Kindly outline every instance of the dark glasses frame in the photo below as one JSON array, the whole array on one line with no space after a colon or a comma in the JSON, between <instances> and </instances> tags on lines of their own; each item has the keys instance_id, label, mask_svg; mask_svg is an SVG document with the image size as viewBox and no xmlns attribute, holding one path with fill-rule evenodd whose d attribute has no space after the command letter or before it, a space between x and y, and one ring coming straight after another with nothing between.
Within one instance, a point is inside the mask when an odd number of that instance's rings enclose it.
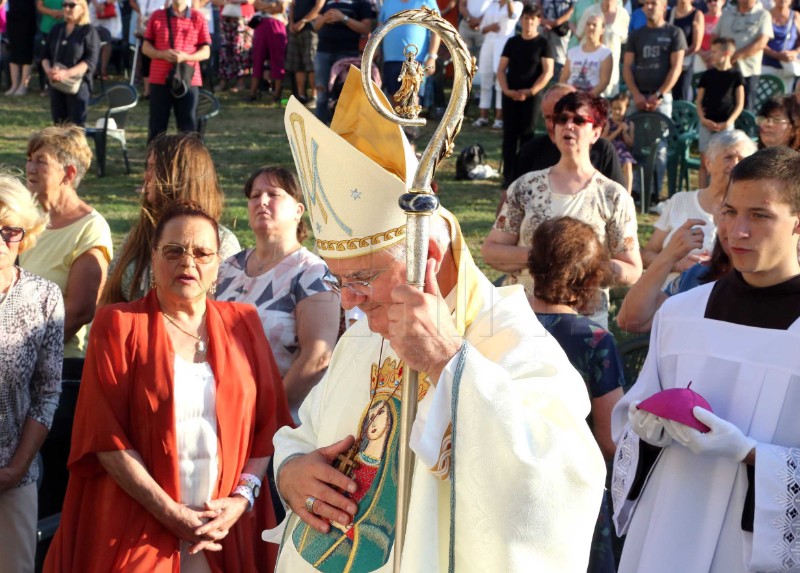
<instances>
[{"instance_id":1,"label":"dark glasses frame","mask_svg":"<svg viewBox=\"0 0 800 573\"><path fill-rule=\"evenodd\" d=\"M595 125L595 120L589 116L568 112L562 112L553 114L552 120L555 125L564 125L571 120L575 126L580 127L586 124Z\"/></svg>"},{"instance_id":2,"label":"dark glasses frame","mask_svg":"<svg viewBox=\"0 0 800 573\"><path fill-rule=\"evenodd\" d=\"M4 242L9 243L18 243L24 240L26 234L26 230L20 227L2 226L0 229L0 237Z\"/></svg>"}]
</instances>

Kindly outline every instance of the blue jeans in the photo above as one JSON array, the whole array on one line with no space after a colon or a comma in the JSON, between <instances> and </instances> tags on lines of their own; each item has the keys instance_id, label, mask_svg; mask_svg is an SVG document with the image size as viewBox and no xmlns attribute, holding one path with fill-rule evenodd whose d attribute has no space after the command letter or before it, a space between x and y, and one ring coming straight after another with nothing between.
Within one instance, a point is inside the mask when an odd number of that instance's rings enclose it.
<instances>
[{"instance_id":1,"label":"blue jeans","mask_svg":"<svg viewBox=\"0 0 800 573\"><path fill-rule=\"evenodd\" d=\"M317 90L315 115L319 120L327 124L330 122L330 118L328 85L333 65L338 61L345 58L354 57L358 57L358 52L323 52L318 50L316 56L314 70Z\"/></svg>"},{"instance_id":2,"label":"blue jeans","mask_svg":"<svg viewBox=\"0 0 800 573\"><path fill-rule=\"evenodd\" d=\"M745 109L755 114L758 110L755 109L755 97L760 77L760 75L752 75L744 78L745 96Z\"/></svg>"},{"instance_id":3,"label":"blue jeans","mask_svg":"<svg viewBox=\"0 0 800 573\"><path fill-rule=\"evenodd\" d=\"M654 203L658 202L658 196L662 188L667 168L667 161L668 153L667 142L662 140L657 147L654 169L654 182L652 202ZM673 98L671 93L665 93L659 105L654 111L671 118ZM634 178L632 192L641 194L643 190L639 188L639 178ZM632 113L638 110L633 106Z\"/></svg>"}]
</instances>

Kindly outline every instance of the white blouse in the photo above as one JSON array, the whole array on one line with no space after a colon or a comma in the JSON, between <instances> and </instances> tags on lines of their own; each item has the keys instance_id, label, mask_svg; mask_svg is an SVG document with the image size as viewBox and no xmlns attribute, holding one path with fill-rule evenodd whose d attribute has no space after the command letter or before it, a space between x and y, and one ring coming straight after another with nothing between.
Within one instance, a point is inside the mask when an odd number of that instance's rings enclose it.
<instances>
[{"instance_id":1,"label":"white blouse","mask_svg":"<svg viewBox=\"0 0 800 573\"><path fill-rule=\"evenodd\" d=\"M192 506L200 507L211 498L219 471L216 408L216 392L215 377L208 363L190 363L176 355L174 362L174 400L176 435L181 503ZM192 556L188 555L189 543L181 542L181 573L203 573L210 570L203 552Z\"/></svg>"}]
</instances>

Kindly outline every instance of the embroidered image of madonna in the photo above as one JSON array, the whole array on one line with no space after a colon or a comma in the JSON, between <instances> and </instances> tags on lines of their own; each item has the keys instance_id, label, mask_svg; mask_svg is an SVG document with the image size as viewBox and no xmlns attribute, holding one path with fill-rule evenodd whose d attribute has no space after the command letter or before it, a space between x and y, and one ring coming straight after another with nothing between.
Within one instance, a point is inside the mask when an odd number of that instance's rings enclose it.
<instances>
[{"instance_id":1,"label":"embroidered image of madonna","mask_svg":"<svg viewBox=\"0 0 800 573\"><path fill-rule=\"evenodd\" d=\"M400 415L400 399L387 393L382 395L379 387L378 397L362 416L359 426L360 432L359 450L356 459L358 466L351 476L357 484L358 490L350 496L358 505L358 511L351 526L343 526L334 522L328 534L323 534L300 522L291 536L299 554L319 571L329 573L366 573L380 568L388 562L394 539L395 529L398 470L398 426Z\"/></svg>"}]
</instances>

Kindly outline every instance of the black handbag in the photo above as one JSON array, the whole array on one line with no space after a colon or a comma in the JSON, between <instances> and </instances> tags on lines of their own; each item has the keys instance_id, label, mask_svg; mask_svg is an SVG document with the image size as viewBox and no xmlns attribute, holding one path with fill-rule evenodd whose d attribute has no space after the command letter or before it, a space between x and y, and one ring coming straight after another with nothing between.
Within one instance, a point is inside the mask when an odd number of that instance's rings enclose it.
<instances>
[{"instance_id":1,"label":"black handbag","mask_svg":"<svg viewBox=\"0 0 800 573\"><path fill-rule=\"evenodd\" d=\"M179 99L185 96L191 87L195 69L193 64L188 62L175 63L167 76L167 86L172 96ZM173 34L171 25L170 14L171 8L167 8L166 11L167 24L169 37L170 49L175 49Z\"/></svg>"},{"instance_id":2,"label":"black handbag","mask_svg":"<svg viewBox=\"0 0 800 573\"><path fill-rule=\"evenodd\" d=\"M247 23L247 26L253 29L257 29L261 23L262 22L263 16L259 14L254 14Z\"/></svg>"},{"instance_id":3,"label":"black handbag","mask_svg":"<svg viewBox=\"0 0 800 573\"><path fill-rule=\"evenodd\" d=\"M556 35L560 37L566 36L570 32L569 23L565 22L561 24L552 28L551 31Z\"/></svg>"}]
</instances>

